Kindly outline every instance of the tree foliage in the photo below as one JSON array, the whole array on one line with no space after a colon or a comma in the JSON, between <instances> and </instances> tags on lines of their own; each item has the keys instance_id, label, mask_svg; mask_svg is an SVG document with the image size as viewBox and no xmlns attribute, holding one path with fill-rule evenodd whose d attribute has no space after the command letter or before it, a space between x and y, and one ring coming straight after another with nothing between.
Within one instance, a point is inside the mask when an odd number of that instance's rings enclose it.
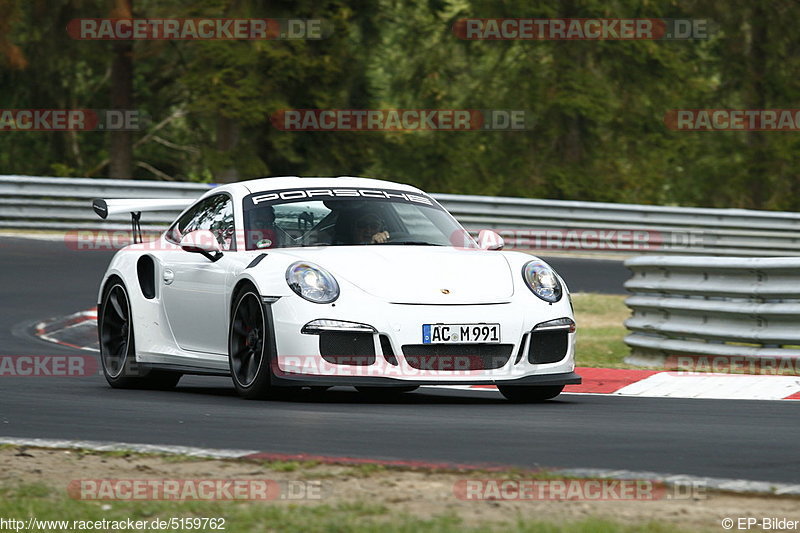
<instances>
[{"instance_id":1,"label":"tree foliage","mask_svg":"<svg viewBox=\"0 0 800 533\"><path fill-rule=\"evenodd\" d=\"M797 152L800 132L689 132L668 130L663 117L671 109L722 108L796 108L799 95L800 35L791 25L800 17L800 4L789 0L734 4L712 0L501 0L340 0L316 1L200 0L190 3L173 0L132 0L134 17L221 17L322 18L332 23L333 33L324 40L217 41L137 41L133 43L133 103L149 120L133 136L133 178L208 181L228 181L264 175L366 175L411 183L432 191L598 201L742 207L791 210L800 208ZM72 40L64 29L71 18L109 16L116 0L0 0L0 108L111 108L114 42ZM464 17L692 18L712 20L716 30L709 39L677 41L466 41L454 36L452 24ZM534 126L527 131L289 132L274 128L269 117L281 109L337 109L524 109ZM52 133L1 132L0 137L0 172L44 175L107 176L113 156L107 132Z\"/></svg>"}]
</instances>

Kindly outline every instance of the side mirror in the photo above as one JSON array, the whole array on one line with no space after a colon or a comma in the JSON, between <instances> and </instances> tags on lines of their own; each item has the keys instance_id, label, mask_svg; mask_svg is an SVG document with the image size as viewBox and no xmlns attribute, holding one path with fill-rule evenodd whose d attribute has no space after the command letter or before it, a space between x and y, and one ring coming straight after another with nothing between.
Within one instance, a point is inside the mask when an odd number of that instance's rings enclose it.
<instances>
[{"instance_id":1,"label":"side mirror","mask_svg":"<svg viewBox=\"0 0 800 533\"><path fill-rule=\"evenodd\" d=\"M203 255L213 262L219 260L222 256L222 251L219 243L215 235L210 230L195 230L184 235L180 242L180 246L184 251L194 253L199 253Z\"/></svg>"},{"instance_id":2,"label":"side mirror","mask_svg":"<svg viewBox=\"0 0 800 533\"><path fill-rule=\"evenodd\" d=\"M504 246L504 240L500 235L493 231L484 229L485 230L480 230L478 237L478 245L480 249L487 250L501 250Z\"/></svg>"}]
</instances>

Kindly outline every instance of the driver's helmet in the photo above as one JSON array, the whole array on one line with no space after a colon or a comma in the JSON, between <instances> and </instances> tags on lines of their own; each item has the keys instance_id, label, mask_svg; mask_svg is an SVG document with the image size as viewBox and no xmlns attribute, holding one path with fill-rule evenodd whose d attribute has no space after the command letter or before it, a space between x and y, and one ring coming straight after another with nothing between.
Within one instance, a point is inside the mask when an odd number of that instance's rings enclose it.
<instances>
[{"instance_id":1,"label":"driver's helmet","mask_svg":"<svg viewBox=\"0 0 800 533\"><path fill-rule=\"evenodd\" d=\"M350 231L351 241L356 244L370 244L373 240L373 236L381 232L386 231L386 225L384 220L379 212L372 210L360 210L353 213Z\"/></svg>"},{"instance_id":2,"label":"driver's helmet","mask_svg":"<svg viewBox=\"0 0 800 533\"><path fill-rule=\"evenodd\" d=\"M251 210L248 214L249 222L249 229L247 237L248 243L248 249L256 249L271 248L277 246L277 235L275 231L275 212L273 206L263 206Z\"/></svg>"}]
</instances>

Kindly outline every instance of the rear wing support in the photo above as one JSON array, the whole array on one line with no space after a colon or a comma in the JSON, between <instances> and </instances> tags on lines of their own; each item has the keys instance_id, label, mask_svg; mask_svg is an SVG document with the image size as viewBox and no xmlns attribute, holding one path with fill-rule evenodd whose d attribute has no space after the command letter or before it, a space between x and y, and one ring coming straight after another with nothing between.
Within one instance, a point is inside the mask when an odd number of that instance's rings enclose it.
<instances>
[{"instance_id":1,"label":"rear wing support","mask_svg":"<svg viewBox=\"0 0 800 533\"><path fill-rule=\"evenodd\" d=\"M178 198L174 199L94 199L92 205L93 209L100 218L105 219L112 215L124 213L130 213L131 219L131 230L134 243L138 243L143 242L143 236L141 226L141 216L142 212L164 211L173 211L180 210L182 211L195 202L195 199Z\"/></svg>"},{"instance_id":2,"label":"rear wing support","mask_svg":"<svg viewBox=\"0 0 800 533\"><path fill-rule=\"evenodd\" d=\"M141 211L131 212L132 237L134 244L143 242L143 237L142 233L140 219L141 221Z\"/></svg>"}]
</instances>

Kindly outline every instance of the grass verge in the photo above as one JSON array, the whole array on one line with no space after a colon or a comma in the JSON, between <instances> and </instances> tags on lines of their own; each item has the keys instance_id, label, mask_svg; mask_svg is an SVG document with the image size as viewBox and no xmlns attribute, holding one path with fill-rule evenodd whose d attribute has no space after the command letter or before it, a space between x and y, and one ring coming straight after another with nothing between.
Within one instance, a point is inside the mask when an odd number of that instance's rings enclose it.
<instances>
[{"instance_id":1,"label":"grass verge","mask_svg":"<svg viewBox=\"0 0 800 533\"><path fill-rule=\"evenodd\" d=\"M661 533L687 531L668 525L652 522L630 526L604 519L592 518L572 522L558 523L541 520L527 520L521 516L511 517L506 521L468 523L452 512L422 519L405 512L394 512L389 504L362 501L312 505L277 505L266 502L87 502L74 500L43 484L29 484L11 488L0 488L0 516L20 520L35 517L38 522L33 531L81 532L89 530L115 530L114 521L123 524L130 520L152 524L154 520L171 521L176 518L194 526L170 529L174 531L204 530L212 531L211 527L201 528L204 519L215 519L218 526L229 532L371 532L378 533L407 532L425 532L448 533L490 531L546 532L550 533L571 532L587 533L602 532L632 532Z\"/></svg>"},{"instance_id":2,"label":"grass verge","mask_svg":"<svg viewBox=\"0 0 800 533\"><path fill-rule=\"evenodd\" d=\"M625 295L606 295L590 293L576 293L572 295L577 327L576 361L578 366L617 368L639 368L624 362L624 358L630 353L629 347L622 342L627 332L623 323L630 315L630 310L624 305Z\"/></svg>"},{"instance_id":3,"label":"grass verge","mask_svg":"<svg viewBox=\"0 0 800 533\"><path fill-rule=\"evenodd\" d=\"M0 529L29 531L8 526L8 520L67 521L57 525L39 525L30 531L100 531L131 530L131 526L114 528L113 521L141 521L150 524L156 519L171 523L172 519L224 519L224 531L240 532L287 531L421 532L502 531L541 532L643 532L718 531L720 516L729 516L733 509L743 516L794 516L799 499L705 491L689 493L665 491L660 498L648 501L626 496L616 498L563 500L546 498L508 499L486 493L478 499L465 497L459 488L471 480L518 481L579 479L552 471L451 471L369 465L322 464L311 461L279 461L273 462L190 458L180 461L153 454L123 453L26 447L0 448L0 519ZM117 480L208 480L271 481L282 488L269 499L253 501L184 501L112 500L114 492L95 492L94 499L79 499L74 485L82 480L92 483ZM138 530L215 531L207 522L203 528L190 521L194 527L142 527ZM317 486L315 492L290 489Z\"/></svg>"}]
</instances>

